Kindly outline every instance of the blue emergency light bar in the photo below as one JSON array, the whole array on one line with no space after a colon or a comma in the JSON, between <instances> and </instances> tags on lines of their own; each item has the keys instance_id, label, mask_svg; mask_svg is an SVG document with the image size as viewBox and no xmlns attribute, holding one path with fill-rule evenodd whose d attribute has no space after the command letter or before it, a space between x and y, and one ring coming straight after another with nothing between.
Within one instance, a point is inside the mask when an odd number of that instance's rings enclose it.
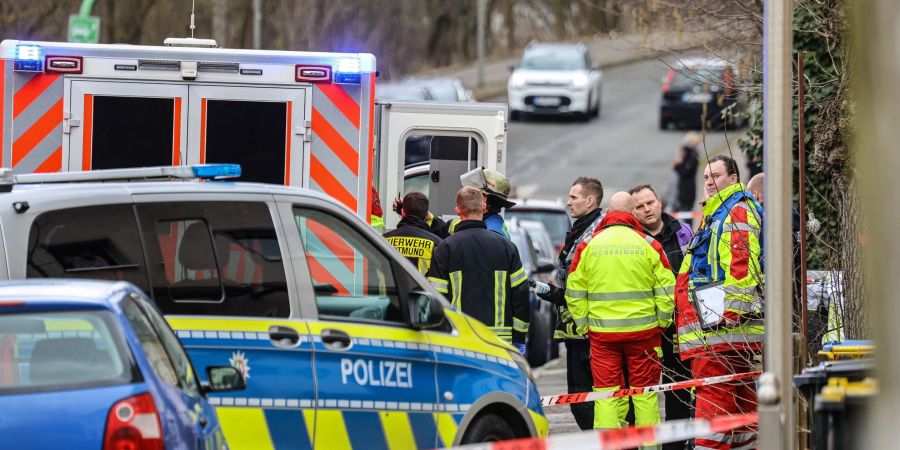
<instances>
[{"instance_id":1,"label":"blue emergency light bar","mask_svg":"<svg viewBox=\"0 0 900 450\"><path fill-rule=\"evenodd\" d=\"M359 59L344 58L337 61L333 68L334 71L333 78L334 83L343 84L361 84L361 63Z\"/></svg>"},{"instance_id":2,"label":"blue emergency light bar","mask_svg":"<svg viewBox=\"0 0 900 450\"><path fill-rule=\"evenodd\" d=\"M40 46L30 45L17 45L14 63L14 71L37 72L43 72L43 60L42 49Z\"/></svg>"},{"instance_id":3,"label":"blue emergency light bar","mask_svg":"<svg viewBox=\"0 0 900 450\"><path fill-rule=\"evenodd\" d=\"M191 166L194 176L201 179L218 179L237 178L241 176L241 166L238 164L204 164Z\"/></svg>"}]
</instances>

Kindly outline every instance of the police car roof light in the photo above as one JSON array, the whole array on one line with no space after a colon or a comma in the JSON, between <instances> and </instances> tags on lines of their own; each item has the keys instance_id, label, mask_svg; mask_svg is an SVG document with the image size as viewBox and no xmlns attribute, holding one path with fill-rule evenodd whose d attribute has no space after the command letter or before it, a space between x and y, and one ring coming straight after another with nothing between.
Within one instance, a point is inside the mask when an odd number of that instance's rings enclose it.
<instances>
[{"instance_id":1,"label":"police car roof light","mask_svg":"<svg viewBox=\"0 0 900 450\"><path fill-rule=\"evenodd\" d=\"M241 172L240 166L236 164L208 164L206 165L182 166L164 166L72 172L20 174L12 176L12 183L6 185L17 184L63 183L70 182L100 182L111 181L177 179L222 179L239 177ZM0 193L4 185L4 172L0 172Z\"/></svg>"},{"instance_id":2,"label":"police car roof light","mask_svg":"<svg viewBox=\"0 0 900 450\"><path fill-rule=\"evenodd\" d=\"M205 164L203 165L196 165L192 166L193 173L196 178L205 179L218 179L237 178L241 176L241 166L237 164Z\"/></svg>"}]
</instances>

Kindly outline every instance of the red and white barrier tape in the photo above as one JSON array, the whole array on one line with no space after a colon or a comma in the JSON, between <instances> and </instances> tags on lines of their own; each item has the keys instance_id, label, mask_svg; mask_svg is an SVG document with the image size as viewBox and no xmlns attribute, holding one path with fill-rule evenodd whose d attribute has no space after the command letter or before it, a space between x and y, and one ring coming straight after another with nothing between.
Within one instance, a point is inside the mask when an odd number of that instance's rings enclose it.
<instances>
[{"instance_id":1,"label":"red and white barrier tape","mask_svg":"<svg viewBox=\"0 0 900 450\"><path fill-rule=\"evenodd\" d=\"M632 448L645 444L659 444L686 440L714 433L723 433L757 423L757 412L747 414L717 417L710 419L668 421L654 426L642 426L611 430L578 432L556 435L545 438L529 438L460 446L453 449L478 450L569 450L573 449L590 450L618 450Z\"/></svg>"},{"instance_id":2,"label":"red and white barrier tape","mask_svg":"<svg viewBox=\"0 0 900 450\"><path fill-rule=\"evenodd\" d=\"M610 391L588 392L541 397L541 404L545 407L586 402L611 398L628 397L640 394L669 391L694 387L711 385L755 377L762 373L759 371L734 374L690 380L660 385L625 389Z\"/></svg>"}]
</instances>

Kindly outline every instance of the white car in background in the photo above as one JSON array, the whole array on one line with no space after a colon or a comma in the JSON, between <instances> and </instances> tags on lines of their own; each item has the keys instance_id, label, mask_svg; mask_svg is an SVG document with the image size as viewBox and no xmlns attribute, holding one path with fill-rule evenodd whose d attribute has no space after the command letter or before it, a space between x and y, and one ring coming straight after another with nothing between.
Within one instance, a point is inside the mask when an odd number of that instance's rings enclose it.
<instances>
[{"instance_id":1,"label":"white car in background","mask_svg":"<svg viewBox=\"0 0 900 450\"><path fill-rule=\"evenodd\" d=\"M585 121L600 115L602 90L602 71L592 61L586 46L580 43L532 43L527 46L519 63L511 67L512 73L508 82L508 102L511 120L517 120L524 114L573 114Z\"/></svg>"}]
</instances>

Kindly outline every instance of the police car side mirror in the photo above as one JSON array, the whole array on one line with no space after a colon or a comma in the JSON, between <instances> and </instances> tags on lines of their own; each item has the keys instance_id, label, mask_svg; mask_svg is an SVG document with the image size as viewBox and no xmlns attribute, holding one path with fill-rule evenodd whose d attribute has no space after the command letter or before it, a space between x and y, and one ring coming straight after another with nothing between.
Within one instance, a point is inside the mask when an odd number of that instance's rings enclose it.
<instances>
[{"instance_id":1,"label":"police car side mirror","mask_svg":"<svg viewBox=\"0 0 900 450\"><path fill-rule=\"evenodd\" d=\"M439 300L428 293L423 291L414 291L409 294L408 301L410 321L411 325L417 329L429 329L434 328L443 323L445 315L444 314L443 306Z\"/></svg>"},{"instance_id":2,"label":"police car side mirror","mask_svg":"<svg viewBox=\"0 0 900 450\"><path fill-rule=\"evenodd\" d=\"M245 380L242 374L237 368L230 366L208 366L206 370L208 382L201 383L204 393L215 392L240 391L246 388Z\"/></svg>"},{"instance_id":3,"label":"police car side mirror","mask_svg":"<svg viewBox=\"0 0 900 450\"><path fill-rule=\"evenodd\" d=\"M556 267L553 261L545 257L538 257L536 262L536 266L535 273L548 273L553 271Z\"/></svg>"}]
</instances>

